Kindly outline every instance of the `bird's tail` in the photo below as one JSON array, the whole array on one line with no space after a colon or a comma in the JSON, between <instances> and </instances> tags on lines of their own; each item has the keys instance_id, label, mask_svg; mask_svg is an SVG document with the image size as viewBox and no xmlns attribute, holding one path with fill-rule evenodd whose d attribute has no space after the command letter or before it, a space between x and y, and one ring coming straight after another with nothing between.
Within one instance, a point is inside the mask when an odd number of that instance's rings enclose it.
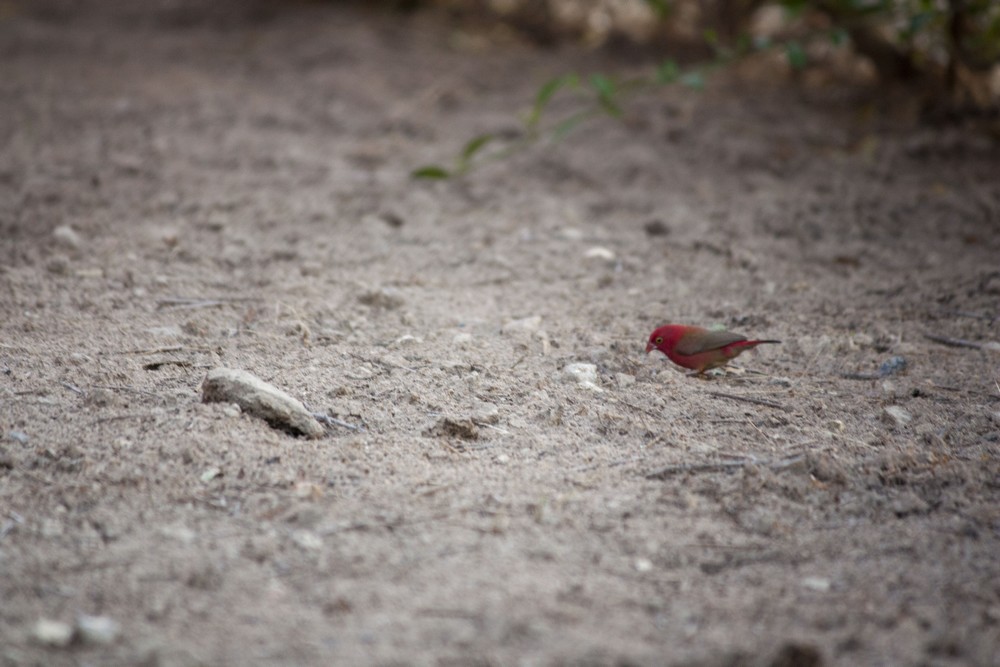
<instances>
[{"instance_id":1,"label":"bird's tail","mask_svg":"<svg viewBox=\"0 0 1000 667\"><path fill-rule=\"evenodd\" d=\"M779 344L782 342L778 340L754 340L746 342L750 345L754 345L755 346L761 344Z\"/></svg>"}]
</instances>

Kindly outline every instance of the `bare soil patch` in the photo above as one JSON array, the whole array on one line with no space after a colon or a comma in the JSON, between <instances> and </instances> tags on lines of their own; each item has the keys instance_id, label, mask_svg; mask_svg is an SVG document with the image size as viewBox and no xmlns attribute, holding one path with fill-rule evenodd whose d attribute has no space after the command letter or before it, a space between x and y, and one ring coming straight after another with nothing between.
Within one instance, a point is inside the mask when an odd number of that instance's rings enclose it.
<instances>
[{"instance_id":1,"label":"bare soil patch","mask_svg":"<svg viewBox=\"0 0 1000 667\"><path fill-rule=\"evenodd\" d=\"M900 127L833 90L773 89L723 76L702 93L673 88L636 104L626 123L597 122L560 144L529 150L452 183L413 183L410 168L447 157L478 132L511 129L542 80L570 70L616 71L630 65L601 54L456 39L455 27L431 14L400 15L334 3L270 12L136 15L11 12L0 23L0 663L13 665L528 664L996 664L1000 649L1000 416L1000 152L989 140L951 128ZM244 369L343 423L318 440L297 439L227 404L201 403L201 381L216 366ZM686 377L662 357L642 354L648 332L667 321L714 325L784 342L741 357L733 371L707 381ZM111 618L121 630L58 647L38 641L40 618L73 626L79 615ZM597 367L592 386L564 371L573 363ZM924 334L971 341L979 347L946 346Z\"/></svg>"}]
</instances>

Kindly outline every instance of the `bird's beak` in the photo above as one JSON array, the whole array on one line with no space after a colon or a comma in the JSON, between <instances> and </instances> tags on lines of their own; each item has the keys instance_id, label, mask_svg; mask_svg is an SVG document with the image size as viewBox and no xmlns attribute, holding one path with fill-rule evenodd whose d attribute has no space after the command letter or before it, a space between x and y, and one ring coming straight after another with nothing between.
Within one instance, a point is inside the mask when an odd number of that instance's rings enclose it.
<instances>
[{"instance_id":1,"label":"bird's beak","mask_svg":"<svg viewBox=\"0 0 1000 667\"><path fill-rule=\"evenodd\" d=\"M648 342L646 346L645 351L647 354L651 352L655 347L652 342Z\"/></svg>"}]
</instances>

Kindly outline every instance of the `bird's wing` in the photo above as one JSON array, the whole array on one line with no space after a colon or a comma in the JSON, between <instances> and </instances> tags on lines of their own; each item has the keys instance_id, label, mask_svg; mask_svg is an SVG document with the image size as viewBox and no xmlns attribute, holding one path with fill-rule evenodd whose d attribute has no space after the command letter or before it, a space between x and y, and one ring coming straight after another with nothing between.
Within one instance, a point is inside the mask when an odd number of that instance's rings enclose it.
<instances>
[{"instance_id":1,"label":"bird's wing","mask_svg":"<svg viewBox=\"0 0 1000 667\"><path fill-rule=\"evenodd\" d=\"M705 331L688 333L679 340L675 348L675 352L681 355L688 356L722 348L733 343L746 340L745 336L726 331Z\"/></svg>"}]
</instances>

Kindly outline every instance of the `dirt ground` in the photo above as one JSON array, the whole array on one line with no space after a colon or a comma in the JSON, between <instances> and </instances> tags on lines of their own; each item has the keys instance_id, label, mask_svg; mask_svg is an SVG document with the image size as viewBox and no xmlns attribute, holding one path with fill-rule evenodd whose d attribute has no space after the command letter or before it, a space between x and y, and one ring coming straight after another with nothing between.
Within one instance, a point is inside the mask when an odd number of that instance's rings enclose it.
<instances>
[{"instance_id":1,"label":"dirt ground","mask_svg":"<svg viewBox=\"0 0 1000 667\"><path fill-rule=\"evenodd\" d=\"M121 13L82 14L57 3L47 13L6 2L0 30L0 665L1000 665L1000 211L1000 148L957 127L926 127L885 115L855 90L759 84L723 74L705 92L668 88L631 106L626 123L598 120L557 145L541 144L452 182L413 182L407 172L425 162L449 160L466 140L484 131L511 133L543 80L568 71L622 72L635 65L609 52L550 50L468 34L434 14L399 14L341 2L214 14L117 4ZM201 403L201 379L215 366L245 369L358 430L335 426L319 441L291 437L230 405ZM642 353L649 331L669 321L719 326L784 342L741 357L732 371L707 380L687 377L662 356ZM111 619L104 632L65 634L81 616ZM564 369L580 362L596 366L596 383L579 383ZM946 346L926 334L970 341L967 347Z\"/></svg>"}]
</instances>

